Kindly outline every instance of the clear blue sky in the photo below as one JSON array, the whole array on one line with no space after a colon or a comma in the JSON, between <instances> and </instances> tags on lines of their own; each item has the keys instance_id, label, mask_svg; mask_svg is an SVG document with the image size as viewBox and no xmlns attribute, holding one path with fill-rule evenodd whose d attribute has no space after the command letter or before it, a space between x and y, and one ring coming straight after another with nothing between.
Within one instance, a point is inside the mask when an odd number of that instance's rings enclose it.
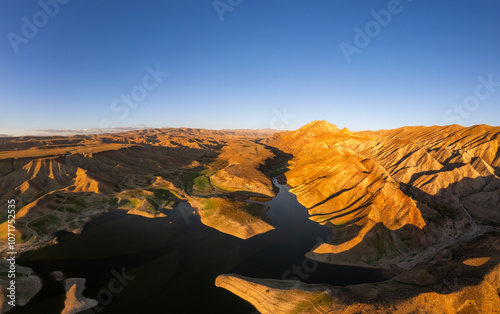
<instances>
[{"instance_id":1,"label":"clear blue sky","mask_svg":"<svg viewBox=\"0 0 500 314\"><path fill-rule=\"evenodd\" d=\"M339 126L355 130L391 128L407 125L481 124L500 125L500 82L500 52L500 0L401 0L399 7L390 1L304 0L245 0L225 12L223 5L231 1L219 0L219 14L211 0L160 1L92 0L73 0L59 6L56 13L54 6L47 5L50 17L36 1L0 1L0 133L17 135L41 129L92 129L100 127L128 127L142 125L153 127L252 128L276 128L295 129L315 119L324 119ZM389 22L383 27L370 12L388 9L392 8ZM373 36L368 44L355 40L355 26L365 33L366 25ZM158 82L147 77L147 67L170 73ZM340 43L360 50L351 54L348 63ZM480 76L493 82L492 86L479 88L479 100L475 92L481 83ZM138 101L124 102L120 97L134 92ZM36 35L29 26L35 20ZM143 87L144 77L149 90ZM56 1L42 0L43 4Z\"/></svg>"}]
</instances>

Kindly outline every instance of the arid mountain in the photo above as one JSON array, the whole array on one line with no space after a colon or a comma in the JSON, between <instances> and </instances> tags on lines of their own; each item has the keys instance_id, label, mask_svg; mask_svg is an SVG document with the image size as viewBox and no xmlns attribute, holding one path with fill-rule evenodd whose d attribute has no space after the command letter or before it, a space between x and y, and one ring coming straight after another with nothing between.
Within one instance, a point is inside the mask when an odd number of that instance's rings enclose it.
<instances>
[{"instance_id":1,"label":"arid mountain","mask_svg":"<svg viewBox=\"0 0 500 314\"><path fill-rule=\"evenodd\" d=\"M460 126L407 127L373 132L350 132L323 121L315 121L296 131L279 133L268 139L265 143L292 155L286 174L287 182L300 203L309 209L310 219L330 227L333 233L332 243L320 243L306 255L321 262L387 269L396 276L392 281L382 284L342 288L334 287L317 287L283 281L245 279L235 275L218 277L217 284L230 290L251 302L263 313L324 313L331 310L340 313L415 311L426 302L427 308L446 313L474 311L487 312L500 306L497 290L500 276L497 257L500 207L500 128L482 125L467 128ZM473 283L444 296L443 282L463 278ZM461 263L472 266L457 274L454 270ZM283 299L290 300L291 304L281 305ZM260 289L273 293L261 294Z\"/></svg>"},{"instance_id":2,"label":"arid mountain","mask_svg":"<svg viewBox=\"0 0 500 314\"><path fill-rule=\"evenodd\" d=\"M483 125L466 128L461 126L406 127L393 130L352 132L323 121L315 121L297 130L284 132L241 130L157 129L108 134L62 137L16 137L0 139L0 202L13 198L17 201L16 234L20 252L52 243L56 232L62 230L79 232L90 219L111 209L120 209L132 214L153 218L162 217L178 203L187 202L194 208L204 224L227 234L244 239L273 230L274 226L266 214L269 207L253 200L272 199L277 191L271 179L276 176L289 185L298 202L308 209L310 219L331 229L332 239L312 247L305 255L320 262L383 269L393 278L383 283L338 287L305 284L297 281L254 279L234 274L220 275L216 283L250 302L262 313L304 313L413 312L424 306L431 311L447 313L464 312L489 312L500 307L499 289L500 165L500 128ZM5 212L0 227L0 235L4 240L7 228Z\"/></svg>"},{"instance_id":3,"label":"arid mountain","mask_svg":"<svg viewBox=\"0 0 500 314\"><path fill-rule=\"evenodd\" d=\"M332 227L334 234L334 243L320 245L310 252L310 256L322 261L336 263L357 264L361 266L389 268L393 264L405 268L410 268L420 261L428 258L430 253L422 254L431 247L436 251L452 242L469 239L485 232L481 224L500 223L500 180L498 176L500 167L500 129L487 126L476 126L469 128L457 126L435 127L409 127L386 131L353 133L347 130L342 130L324 121L315 121L294 132L277 134L267 142L294 156L289 165L290 171L286 172L287 181L300 203L309 208L311 219ZM445 229L451 231L442 235Z\"/></svg>"}]
</instances>

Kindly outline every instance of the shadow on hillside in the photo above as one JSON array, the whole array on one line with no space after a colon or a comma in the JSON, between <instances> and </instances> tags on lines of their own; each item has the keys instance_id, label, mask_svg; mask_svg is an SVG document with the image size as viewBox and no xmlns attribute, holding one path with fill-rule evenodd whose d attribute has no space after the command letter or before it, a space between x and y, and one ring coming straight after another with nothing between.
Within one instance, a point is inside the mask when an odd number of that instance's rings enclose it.
<instances>
[{"instance_id":1,"label":"shadow on hillside","mask_svg":"<svg viewBox=\"0 0 500 314\"><path fill-rule=\"evenodd\" d=\"M277 177L279 184L286 184L286 178L285 173L291 169L288 168L289 162L293 157L293 155L286 153L279 149L275 147L265 144L260 140L256 140L255 143L262 145L267 149L268 149L275 154L275 157L266 160L264 164L260 166L259 170L271 178ZM274 186L275 190L278 188Z\"/></svg>"},{"instance_id":2,"label":"shadow on hillside","mask_svg":"<svg viewBox=\"0 0 500 314\"><path fill-rule=\"evenodd\" d=\"M190 148L176 148L145 145L143 146L134 146L127 148L118 150L96 153L89 156L79 154L62 157L59 160L70 165L84 169L92 177L100 181L116 187L117 184L128 185L132 186L144 184L157 176L167 175L175 169L183 169L189 167L195 167L199 164L203 164L210 160L214 159L221 153L218 151Z\"/></svg>"},{"instance_id":3,"label":"shadow on hillside","mask_svg":"<svg viewBox=\"0 0 500 314\"><path fill-rule=\"evenodd\" d=\"M381 224L374 227L357 246L348 251L332 255L333 262L354 261L376 257L379 261L390 260L395 256L394 262L389 273L395 276L392 280L378 284L379 296L369 302L389 306L397 302L408 300L423 293L434 292L445 295L461 291L465 288L480 285L491 271L499 272L497 267L500 262L500 232L498 228L500 221L500 179L494 175L475 178L465 178L440 189L434 196L413 187L409 189L410 195L417 201L417 205L426 223L422 229L412 225L407 225L397 230L390 230ZM407 260L410 256L422 257L422 261L413 268L407 271L397 267L397 261ZM341 235L343 226L332 226L335 240L335 234ZM495 289L500 289L500 281L491 283ZM354 298L352 303L358 303L358 299ZM498 274L489 278L499 278ZM470 298L474 299L475 295L471 294ZM469 298L468 294L464 297Z\"/></svg>"},{"instance_id":4,"label":"shadow on hillside","mask_svg":"<svg viewBox=\"0 0 500 314\"><path fill-rule=\"evenodd\" d=\"M489 224L500 225L500 178L492 175L473 178L464 178L458 181L450 183L448 186L440 189L433 195L421 190L425 189L425 185L420 189L412 186L408 190L410 196L435 210L441 215L446 218L459 219L470 219L471 217L485 224Z\"/></svg>"}]
</instances>

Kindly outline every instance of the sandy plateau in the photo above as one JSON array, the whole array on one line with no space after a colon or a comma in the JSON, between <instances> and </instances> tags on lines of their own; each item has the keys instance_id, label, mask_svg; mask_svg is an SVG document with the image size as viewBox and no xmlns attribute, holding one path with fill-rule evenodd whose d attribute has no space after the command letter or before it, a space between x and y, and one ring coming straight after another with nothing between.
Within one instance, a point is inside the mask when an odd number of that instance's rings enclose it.
<instances>
[{"instance_id":1,"label":"sandy plateau","mask_svg":"<svg viewBox=\"0 0 500 314\"><path fill-rule=\"evenodd\" d=\"M271 179L279 175L291 188L299 203L308 209L310 219L332 229L332 241L311 247L304 255L319 262L383 269L393 278L389 281L341 287L308 284L296 281L248 278L235 274L220 274L215 285L225 288L251 303L262 313L393 313L427 312L444 313L492 313L500 310L500 177L500 128L483 125L468 127L457 126L405 127L393 130L351 132L324 121L315 121L295 131L245 130L157 129L89 136L0 138L0 201L6 204L8 199L17 199L16 230L19 251L32 250L54 242L58 231L80 232L90 219L111 209L120 209L132 214L153 218L163 217L180 202L188 202L198 213L203 224L235 237L247 239L275 229L266 214L269 208L257 200L274 198L277 191ZM75 285L68 288L68 308L88 307L92 300L81 303L81 286ZM6 239L6 216L1 214L0 239ZM3 241L1 249L4 253L7 245Z\"/></svg>"}]
</instances>

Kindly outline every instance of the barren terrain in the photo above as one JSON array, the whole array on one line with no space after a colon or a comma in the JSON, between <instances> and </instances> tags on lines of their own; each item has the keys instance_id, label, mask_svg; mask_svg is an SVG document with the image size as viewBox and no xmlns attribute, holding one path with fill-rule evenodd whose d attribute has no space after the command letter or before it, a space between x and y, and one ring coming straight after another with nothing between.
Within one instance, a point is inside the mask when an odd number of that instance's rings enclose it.
<instances>
[{"instance_id":1,"label":"barren terrain","mask_svg":"<svg viewBox=\"0 0 500 314\"><path fill-rule=\"evenodd\" d=\"M0 138L0 201L17 200L16 236L20 253L54 243L58 231L80 232L90 219L114 208L150 218L162 217L181 202L187 202L195 209L203 224L235 237L247 239L275 229L266 214L268 207L261 202L273 198L277 193L271 179L277 175L290 186L298 201L308 209L311 220L329 227L332 231L332 240L312 247L304 255L320 262L383 269L394 279L381 283L339 287L280 280L247 278L236 274L221 274L215 283L250 302L262 313L305 313L412 312L424 307L431 312L492 312L500 307L499 227L500 221L500 128L483 125L468 127L457 126L408 127L392 130L352 132L324 121L315 121L295 131L247 130L157 129L87 136ZM6 251L6 217L2 215L0 222L1 250Z\"/></svg>"}]
</instances>

